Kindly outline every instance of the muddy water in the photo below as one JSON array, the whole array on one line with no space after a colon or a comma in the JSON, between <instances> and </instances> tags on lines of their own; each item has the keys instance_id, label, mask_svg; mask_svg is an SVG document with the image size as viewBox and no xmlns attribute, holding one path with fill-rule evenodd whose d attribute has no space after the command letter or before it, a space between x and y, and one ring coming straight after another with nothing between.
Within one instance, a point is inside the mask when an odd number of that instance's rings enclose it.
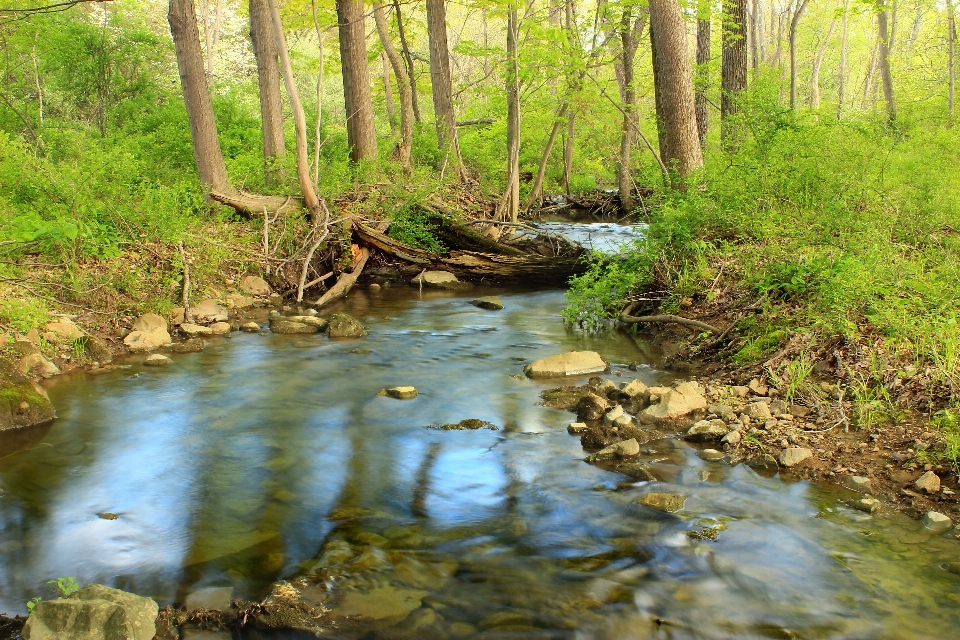
<instances>
[{"instance_id":1,"label":"muddy water","mask_svg":"<svg viewBox=\"0 0 960 640\"><path fill-rule=\"evenodd\" d=\"M342 308L362 319L370 334L361 340L332 341L322 336L237 335L212 341L203 353L177 356L169 369L133 368L97 377L81 375L59 379L49 390L60 415L51 428L0 439L0 611L21 612L28 597L45 594L44 581L61 575L110 584L171 603L205 587L232 587L234 597L262 597L273 580L308 575L321 584L306 590L319 598L336 593L334 614L362 612L374 620L351 631L329 631L329 637L360 637L372 627L389 637L655 638L956 638L960 627L960 578L940 566L960 559L960 543L894 513L870 517L844 505L852 493L699 459L692 448L673 438L649 444L642 454L664 482L637 484L584 463L579 441L564 430L572 414L537 406L539 392L552 386L520 376L524 363L562 350L596 349L614 364L608 379L670 382L670 376L642 364L633 372L626 365L656 357L624 333L588 337L563 329L561 292L478 289L467 295L396 287L355 292ZM651 489L686 495L685 507L675 515L651 511L635 501ZM469 418L490 421L498 430L448 431L428 428ZM502 294L505 311L483 311L467 303L476 294ZM421 396L404 401L378 396L380 388L414 384Z\"/></svg>"}]
</instances>

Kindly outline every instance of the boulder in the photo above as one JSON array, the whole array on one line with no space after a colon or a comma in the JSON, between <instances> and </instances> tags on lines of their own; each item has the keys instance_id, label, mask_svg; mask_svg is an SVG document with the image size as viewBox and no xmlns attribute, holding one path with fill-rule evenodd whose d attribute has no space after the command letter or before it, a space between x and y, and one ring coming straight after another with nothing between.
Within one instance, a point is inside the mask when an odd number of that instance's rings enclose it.
<instances>
[{"instance_id":1,"label":"boulder","mask_svg":"<svg viewBox=\"0 0 960 640\"><path fill-rule=\"evenodd\" d=\"M927 471L915 481L914 485L917 490L930 494L934 494L939 492L941 488L941 481L938 475L932 471Z\"/></svg>"},{"instance_id":2,"label":"boulder","mask_svg":"<svg viewBox=\"0 0 960 640\"><path fill-rule=\"evenodd\" d=\"M541 378L560 377L574 375L581 375L606 371L609 366L598 353L590 351L580 351L558 354L537 360L525 367L524 371L529 378Z\"/></svg>"},{"instance_id":3,"label":"boulder","mask_svg":"<svg viewBox=\"0 0 960 640\"><path fill-rule=\"evenodd\" d=\"M258 333L260 330L260 325L256 322L251 321L243 324L240 326L240 330L244 332L253 333Z\"/></svg>"},{"instance_id":4,"label":"boulder","mask_svg":"<svg viewBox=\"0 0 960 640\"><path fill-rule=\"evenodd\" d=\"M952 520L947 516L941 513L933 511L928 511L921 519L922 524L928 529L937 534L942 533L948 530L952 527Z\"/></svg>"},{"instance_id":5,"label":"boulder","mask_svg":"<svg viewBox=\"0 0 960 640\"><path fill-rule=\"evenodd\" d=\"M567 431L572 435L579 435L588 430L588 426L584 423L578 422L568 424Z\"/></svg>"},{"instance_id":6,"label":"boulder","mask_svg":"<svg viewBox=\"0 0 960 640\"><path fill-rule=\"evenodd\" d=\"M319 327L298 322L292 322L285 318L281 317L271 319L270 326L271 331L278 334L311 334L318 333Z\"/></svg>"},{"instance_id":7,"label":"boulder","mask_svg":"<svg viewBox=\"0 0 960 640\"><path fill-rule=\"evenodd\" d=\"M597 452L587 457L586 461L590 462L617 457L621 458L632 457L638 455L640 451L640 446L636 439L632 439L622 441L612 444Z\"/></svg>"},{"instance_id":8,"label":"boulder","mask_svg":"<svg viewBox=\"0 0 960 640\"><path fill-rule=\"evenodd\" d=\"M842 484L849 489L863 493L870 493L872 490L871 482L869 478L861 476L849 475L843 478Z\"/></svg>"},{"instance_id":9,"label":"boulder","mask_svg":"<svg viewBox=\"0 0 960 640\"><path fill-rule=\"evenodd\" d=\"M689 383L682 383L663 394L660 398L660 402L645 409L639 416L642 422L654 422L675 420L687 417L696 411L702 410L707 407L706 398L700 393L698 388Z\"/></svg>"},{"instance_id":10,"label":"boulder","mask_svg":"<svg viewBox=\"0 0 960 640\"><path fill-rule=\"evenodd\" d=\"M812 456L812 452L809 448L799 447L789 447L782 450L779 457L779 462L781 466L788 467L792 467L804 461Z\"/></svg>"},{"instance_id":11,"label":"boulder","mask_svg":"<svg viewBox=\"0 0 960 640\"><path fill-rule=\"evenodd\" d=\"M677 494L655 492L646 494L637 500L638 503L653 509L665 512L676 512L683 508L685 501L685 497Z\"/></svg>"},{"instance_id":12,"label":"boulder","mask_svg":"<svg viewBox=\"0 0 960 640\"><path fill-rule=\"evenodd\" d=\"M490 310L502 310L504 306L500 297L498 296L486 296L471 301L471 304L480 308Z\"/></svg>"},{"instance_id":13,"label":"boulder","mask_svg":"<svg viewBox=\"0 0 960 640\"><path fill-rule=\"evenodd\" d=\"M161 354L152 354L146 358L146 360L142 363L146 366L162 367L171 365L174 362L168 357Z\"/></svg>"},{"instance_id":14,"label":"boulder","mask_svg":"<svg viewBox=\"0 0 960 640\"><path fill-rule=\"evenodd\" d=\"M411 386L401 386L399 387L388 388L381 391L379 395L384 395L398 399L411 399L417 397L419 394L415 387Z\"/></svg>"},{"instance_id":15,"label":"boulder","mask_svg":"<svg viewBox=\"0 0 960 640\"><path fill-rule=\"evenodd\" d=\"M47 379L61 374L61 370L52 362L38 352L28 354L21 359L21 371L26 375Z\"/></svg>"},{"instance_id":16,"label":"boulder","mask_svg":"<svg viewBox=\"0 0 960 640\"><path fill-rule=\"evenodd\" d=\"M317 327L318 331L322 332L326 331L329 323L326 319L312 315L301 315L299 316L291 316L285 319L290 321Z\"/></svg>"},{"instance_id":17,"label":"boulder","mask_svg":"<svg viewBox=\"0 0 960 640\"><path fill-rule=\"evenodd\" d=\"M191 353L201 352L204 349L205 345L204 341L200 338L192 338L182 342L174 343L171 347L171 351L178 354Z\"/></svg>"},{"instance_id":18,"label":"boulder","mask_svg":"<svg viewBox=\"0 0 960 640\"><path fill-rule=\"evenodd\" d=\"M232 329L231 325L227 322L216 322L209 327L213 335L228 335L231 333Z\"/></svg>"},{"instance_id":19,"label":"boulder","mask_svg":"<svg viewBox=\"0 0 960 640\"><path fill-rule=\"evenodd\" d=\"M250 308L254 306L256 302L254 298L237 294L228 294L226 297L227 308L234 310L242 310Z\"/></svg>"},{"instance_id":20,"label":"boulder","mask_svg":"<svg viewBox=\"0 0 960 640\"><path fill-rule=\"evenodd\" d=\"M143 332L147 332L161 329L165 331L169 328L168 327L166 320L157 314L147 313L135 320L132 327L133 332L139 331Z\"/></svg>"},{"instance_id":21,"label":"boulder","mask_svg":"<svg viewBox=\"0 0 960 640\"><path fill-rule=\"evenodd\" d=\"M23 640L152 640L156 632L155 623L159 606L152 600L101 585L90 585L63 599L39 601L23 630Z\"/></svg>"},{"instance_id":22,"label":"boulder","mask_svg":"<svg viewBox=\"0 0 960 640\"><path fill-rule=\"evenodd\" d=\"M633 380L623 385L619 392L621 398L628 400L632 400L639 397L644 397L648 396L648 386L639 380Z\"/></svg>"},{"instance_id":23,"label":"boulder","mask_svg":"<svg viewBox=\"0 0 960 640\"><path fill-rule=\"evenodd\" d=\"M220 306L216 300L211 299L207 299L190 308L190 314L197 323L206 324L217 322L228 321L228 312L224 308Z\"/></svg>"},{"instance_id":24,"label":"boulder","mask_svg":"<svg viewBox=\"0 0 960 640\"><path fill-rule=\"evenodd\" d=\"M167 329L167 321L160 316L152 313L146 313L135 321L131 332L124 339L124 344L133 352L148 352L169 345L172 341Z\"/></svg>"},{"instance_id":25,"label":"boulder","mask_svg":"<svg viewBox=\"0 0 960 640\"><path fill-rule=\"evenodd\" d=\"M607 399L593 393L588 393L581 397L576 406L578 420L583 421L591 421L600 419L606 412L609 404Z\"/></svg>"},{"instance_id":26,"label":"boulder","mask_svg":"<svg viewBox=\"0 0 960 640\"><path fill-rule=\"evenodd\" d=\"M62 317L55 321L50 322L45 325L43 334L44 338L52 342L63 343L68 343L86 336L85 332L78 327L68 318Z\"/></svg>"},{"instance_id":27,"label":"boulder","mask_svg":"<svg viewBox=\"0 0 960 640\"><path fill-rule=\"evenodd\" d=\"M357 319L350 315L345 313L338 313L331 316L329 322L329 334L330 338L356 338L364 336L365 332L361 324Z\"/></svg>"},{"instance_id":28,"label":"boulder","mask_svg":"<svg viewBox=\"0 0 960 640\"><path fill-rule=\"evenodd\" d=\"M204 337L211 336L213 332L212 328L192 323L182 323L179 328L181 332L190 337Z\"/></svg>"},{"instance_id":29,"label":"boulder","mask_svg":"<svg viewBox=\"0 0 960 640\"><path fill-rule=\"evenodd\" d=\"M456 276L452 273L444 271L425 271L412 280L412 284L433 288L449 290L457 290L468 289L473 287L472 283L459 281Z\"/></svg>"},{"instance_id":30,"label":"boulder","mask_svg":"<svg viewBox=\"0 0 960 640\"><path fill-rule=\"evenodd\" d=\"M46 390L21 373L10 361L0 359L0 431L33 426L51 421L55 416L54 408L48 397Z\"/></svg>"},{"instance_id":31,"label":"boulder","mask_svg":"<svg viewBox=\"0 0 960 640\"><path fill-rule=\"evenodd\" d=\"M707 442L719 440L727 435L730 431L724 421L719 419L702 420L694 424L687 432L683 438L695 442Z\"/></svg>"},{"instance_id":32,"label":"boulder","mask_svg":"<svg viewBox=\"0 0 960 640\"><path fill-rule=\"evenodd\" d=\"M749 417L752 419L767 419L772 417L769 405L764 402L753 402L747 406L744 412Z\"/></svg>"},{"instance_id":33,"label":"boulder","mask_svg":"<svg viewBox=\"0 0 960 640\"><path fill-rule=\"evenodd\" d=\"M271 295L272 290L269 284L263 279L257 276L252 275L248 275L241 279L239 286L240 290L254 296L267 297Z\"/></svg>"}]
</instances>

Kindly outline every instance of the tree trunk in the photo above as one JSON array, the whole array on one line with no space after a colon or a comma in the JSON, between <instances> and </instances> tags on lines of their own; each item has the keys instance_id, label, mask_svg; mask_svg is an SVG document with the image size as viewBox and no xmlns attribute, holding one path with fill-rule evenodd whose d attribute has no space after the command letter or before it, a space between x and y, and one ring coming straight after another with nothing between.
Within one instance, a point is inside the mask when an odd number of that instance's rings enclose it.
<instances>
[{"instance_id":1,"label":"tree trunk","mask_svg":"<svg viewBox=\"0 0 960 640\"><path fill-rule=\"evenodd\" d=\"M952 0L947 0L947 18L948 40L948 94L947 117L947 128L952 127L954 116L955 88L955 60L957 33L955 11Z\"/></svg>"},{"instance_id":2,"label":"tree trunk","mask_svg":"<svg viewBox=\"0 0 960 640\"><path fill-rule=\"evenodd\" d=\"M402 18L402 14L399 0L394 0L393 4L398 28L398 34L401 44L401 48L406 69L410 84L412 99L413 112L416 124L422 122L422 118L418 100L418 93L412 55L407 42Z\"/></svg>"},{"instance_id":3,"label":"tree trunk","mask_svg":"<svg viewBox=\"0 0 960 640\"><path fill-rule=\"evenodd\" d=\"M879 41L877 41L873 47L870 60L867 68L864 85L864 90L862 104L862 109L866 110L870 105L870 96L874 78L878 62L879 48Z\"/></svg>"},{"instance_id":4,"label":"tree trunk","mask_svg":"<svg viewBox=\"0 0 960 640\"><path fill-rule=\"evenodd\" d=\"M637 116L636 108L635 59L639 43L639 35L643 27L643 13L633 18L631 9L625 8L621 17L620 29L622 81L621 92L623 103L621 138L618 160L618 185L622 208L626 211L632 210L635 205L631 154L636 136L635 131Z\"/></svg>"},{"instance_id":5,"label":"tree trunk","mask_svg":"<svg viewBox=\"0 0 960 640\"><path fill-rule=\"evenodd\" d=\"M820 84L819 79L822 63L831 37L836 27L837 20L835 17L831 23L814 60L811 75L811 84L810 105L813 110L819 109L821 100L820 97Z\"/></svg>"},{"instance_id":6,"label":"tree trunk","mask_svg":"<svg viewBox=\"0 0 960 640\"><path fill-rule=\"evenodd\" d=\"M568 109L568 116L566 136L564 142L562 184L568 197L571 195L571 185L574 143L575 137L575 113L573 109Z\"/></svg>"},{"instance_id":7,"label":"tree trunk","mask_svg":"<svg viewBox=\"0 0 960 640\"><path fill-rule=\"evenodd\" d=\"M325 52L324 48L325 36L325 31L320 28L316 0L311 0L312 15L314 26L318 39L319 68L316 86L316 93L317 111L314 132L314 151L312 180L315 188L319 189L319 170L321 139L321 133L323 98L324 66Z\"/></svg>"},{"instance_id":8,"label":"tree trunk","mask_svg":"<svg viewBox=\"0 0 960 640\"><path fill-rule=\"evenodd\" d=\"M561 126L566 122L566 114L569 108L569 103L565 102L561 107L556 116L538 166L538 171L534 179L533 185L524 206L524 211L529 211L534 202L538 201L542 193L543 181L549 159Z\"/></svg>"},{"instance_id":9,"label":"tree trunk","mask_svg":"<svg viewBox=\"0 0 960 640\"><path fill-rule=\"evenodd\" d=\"M203 28L205 44L206 64L206 75L208 86L212 81L213 76L212 63L212 48L213 30L210 23L211 19L210 5L209 0L203 0L201 8L203 16Z\"/></svg>"},{"instance_id":10,"label":"tree trunk","mask_svg":"<svg viewBox=\"0 0 960 640\"><path fill-rule=\"evenodd\" d=\"M700 6L697 23L695 87L695 105L697 120L699 141L702 149L706 149L709 119L709 107L707 99L707 92L709 88L709 75L711 24L710 7L708 3Z\"/></svg>"},{"instance_id":11,"label":"tree trunk","mask_svg":"<svg viewBox=\"0 0 960 640\"><path fill-rule=\"evenodd\" d=\"M888 12L884 4L884 0L877 0L876 6L877 10L879 58L879 63L881 74L884 98L887 106L888 120L891 124L896 120L897 111L891 67L891 57L892 39L888 24Z\"/></svg>"},{"instance_id":12,"label":"tree trunk","mask_svg":"<svg viewBox=\"0 0 960 640\"><path fill-rule=\"evenodd\" d=\"M804 12L809 0L801 0L791 20L789 37L790 55L790 108L796 112L799 108L797 96L797 34L799 22Z\"/></svg>"},{"instance_id":13,"label":"tree trunk","mask_svg":"<svg viewBox=\"0 0 960 640\"><path fill-rule=\"evenodd\" d=\"M519 101L518 22L517 0L513 0L508 10L507 33L507 75L506 82L507 104L507 180L503 198L499 206L498 217L502 220L514 222L518 220L520 203L519 188L520 107Z\"/></svg>"},{"instance_id":14,"label":"tree trunk","mask_svg":"<svg viewBox=\"0 0 960 640\"><path fill-rule=\"evenodd\" d=\"M752 68L755 75L759 72L759 62L761 58L762 38L761 32L762 18L762 14L759 5L759 0L752 0L750 26L751 30L750 51Z\"/></svg>"},{"instance_id":15,"label":"tree trunk","mask_svg":"<svg viewBox=\"0 0 960 640\"><path fill-rule=\"evenodd\" d=\"M850 0L843 0L842 27L841 38L840 61L838 79L838 97L837 118L840 119L842 115L845 97L845 89L847 77L848 26L849 4Z\"/></svg>"},{"instance_id":16,"label":"tree trunk","mask_svg":"<svg viewBox=\"0 0 960 640\"><path fill-rule=\"evenodd\" d=\"M366 45L365 18L363 0L336 0L346 116L347 139L351 150L351 159L356 160L377 158L377 144L373 113Z\"/></svg>"},{"instance_id":17,"label":"tree trunk","mask_svg":"<svg viewBox=\"0 0 960 640\"><path fill-rule=\"evenodd\" d=\"M912 49L920 32L924 11L924 7L923 3L918 3L916 9L916 13L910 35L907 40L904 50L904 57L908 65L908 69L912 70ZM952 3L948 0L947 4L948 8L948 20L950 12L949 9Z\"/></svg>"},{"instance_id":18,"label":"tree trunk","mask_svg":"<svg viewBox=\"0 0 960 640\"><path fill-rule=\"evenodd\" d=\"M410 78L399 54L390 36L382 5L378 1L374 6L374 16L379 36L386 55L392 67L397 82L400 99L400 130L401 138L396 150L397 157L403 167L406 171L410 171L412 142L414 123L414 113L411 84Z\"/></svg>"},{"instance_id":19,"label":"tree trunk","mask_svg":"<svg viewBox=\"0 0 960 640\"><path fill-rule=\"evenodd\" d=\"M308 158L306 119L296 86L288 51L282 22L278 7L277 0L266 0L270 12L274 29L274 36L280 58L286 90L293 114L295 126L297 173L298 179L304 198L304 203L309 212L311 219L315 224L320 221L321 207L310 177L310 164Z\"/></svg>"},{"instance_id":20,"label":"tree trunk","mask_svg":"<svg viewBox=\"0 0 960 640\"><path fill-rule=\"evenodd\" d=\"M397 129L396 113L390 80L390 71L386 55L387 54L381 53L382 78L385 95L385 108L391 129L391 133L395 134Z\"/></svg>"},{"instance_id":21,"label":"tree trunk","mask_svg":"<svg viewBox=\"0 0 960 640\"><path fill-rule=\"evenodd\" d=\"M721 106L721 137L724 148L728 150L734 150L740 142L741 134L732 119L738 111L739 96L747 87L747 47L746 0L723 0L722 59Z\"/></svg>"},{"instance_id":22,"label":"tree trunk","mask_svg":"<svg viewBox=\"0 0 960 640\"><path fill-rule=\"evenodd\" d=\"M452 98L452 86L448 45L447 41L445 0L426 0L426 8L430 57L430 65L432 92L435 114L438 143L444 166L448 163L452 164L453 169L462 181L467 177L461 158Z\"/></svg>"},{"instance_id":23,"label":"tree trunk","mask_svg":"<svg viewBox=\"0 0 960 640\"><path fill-rule=\"evenodd\" d=\"M662 159L677 175L673 186L683 188L687 176L704 165L698 137L692 82L691 70L684 19L677 0L649 0L651 38L655 57L654 73L663 130Z\"/></svg>"},{"instance_id":24,"label":"tree trunk","mask_svg":"<svg viewBox=\"0 0 960 640\"><path fill-rule=\"evenodd\" d=\"M277 183L278 172L274 161L285 154L285 144L280 87L280 73L277 48L271 19L265 0L249 0L250 34L257 66L260 109L261 114L265 178L267 184Z\"/></svg>"},{"instance_id":25,"label":"tree trunk","mask_svg":"<svg viewBox=\"0 0 960 640\"><path fill-rule=\"evenodd\" d=\"M200 180L207 195L213 190L224 192L232 192L220 147L210 93L207 85L196 17L196 10L193 0L169 0L168 19L174 43L182 90L190 124L192 142Z\"/></svg>"}]
</instances>

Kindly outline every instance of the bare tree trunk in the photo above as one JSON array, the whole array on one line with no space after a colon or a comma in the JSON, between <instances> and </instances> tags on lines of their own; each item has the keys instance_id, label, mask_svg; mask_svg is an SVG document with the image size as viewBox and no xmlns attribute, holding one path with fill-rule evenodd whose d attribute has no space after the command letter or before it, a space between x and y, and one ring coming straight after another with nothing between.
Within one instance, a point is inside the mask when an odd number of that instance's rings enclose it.
<instances>
[{"instance_id":1,"label":"bare tree trunk","mask_svg":"<svg viewBox=\"0 0 960 640\"><path fill-rule=\"evenodd\" d=\"M879 50L879 41L877 41L872 50L871 57L869 61L865 77L863 99L861 108L865 110L870 107L870 96L873 85L873 81L878 62Z\"/></svg>"},{"instance_id":2,"label":"bare tree trunk","mask_svg":"<svg viewBox=\"0 0 960 640\"><path fill-rule=\"evenodd\" d=\"M751 5L750 28L750 46L751 66L755 75L759 70L759 66L761 42L760 28L761 20L759 5L759 0L752 0Z\"/></svg>"},{"instance_id":3,"label":"bare tree trunk","mask_svg":"<svg viewBox=\"0 0 960 640\"><path fill-rule=\"evenodd\" d=\"M310 166L308 158L306 119L297 89L289 56L282 22L278 7L277 0L267 0L267 5L269 9L273 23L275 40L280 58L286 90L293 114L295 126L297 171L298 179L304 198L304 203L308 210L312 221L317 224L321 218L321 207L310 177Z\"/></svg>"},{"instance_id":4,"label":"bare tree trunk","mask_svg":"<svg viewBox=\"0 0 960 640\"><path fill-rule=\"evenodd\" d=\"M196 16L194 0L169 0L168 20L174 42L182 90L190 124L192 142L200 180L207 195L213 190L224 192L232 192L220 147L210 93L207 84Z\"/></svg>"},{"instance_id":5,"label":"bare tree trunk","mask_svg":"<svg viewBox=\"0 0 960 640\"><path fill-rule=\"evenodd\" d=\"M573 109L570 109L568 115L566 136L564 142L563 165L563 170L562 183L567 195L571 196L571 185L574 143L575 137L575 113Z\"/></svg>"},{"instance_id":6,"label":"bare tree trunk","mask_svg":"<svg viewBox=\"0 0 960 640\"><path fill-rule=\"evenodd\" d=\"M505 191L498 209L498 217L502 220L514 222L518 220L520 203L519 188L520 107L519 100L519 79L518 46L519 24L516 0L509 5L507 27L507 75L506 82L507 104L507 179Z\"/></svg>"},{"instance_id":7,"label":"bare tree trunk","mask_svg":"<svg viewBox=\"0 0 960 640\"><path fill-rule=\"evenodd\" d=\"M523 210L528 211L535 202L537 202L542 194L543 181L545 174L547 165L561 127L567 120L565 117L569 108L569 104L565 102L561 107L556 116L550 133L539 163L538 170Z\"/></svg>"},{"instance_id":8,"label":"bare tree trunk","mask_svg":"<svg viewBox=\"0 0 960 640\"><path fill-rule=\"evenodd\" d=\"M801 0L791 20L789 37L790 55L790 107L796 112L799 108L797 93L797 34L799 22L805 10L809 0Z\"/></svg>"},{"instance_id":9,"label":"bare tree trunk","mask_svg":"<svg viewBox=\"0 0 960 640\"><path fill-rule=\"evenodd\" d=\"M316 88L317 112L314 133L314 151L312 180L315 188L319 189L319 170L321 139L321 131L323 98L324 64L325 53L324 49L325 33L320 27L316 0L311 0L312 17L318 41L319 67Z\"/></svg>"},{"instance_id":10,"label":"bare tree trunk","mask_svg":"<svg viewBox=\"0 0 960 640\"><path fill-rule=\"evenodd\" d=\"M445 166L448 161L462 182L466 177L466 172L461 157L452 98L452 85L448 45L447 41L445 0L426 0L432 93L434 103L438 144Z\"/></svg>"},{"instance_id":11,"label":"bare tree trunk","mask_svg":"<svg viewBox=\"0 0 960 640\"><path fill-rule=\"evenodd\" d=\"M747 51L746 0L724 0L723 7L721 103L721 139L725 149L732 150L738 146L741 135L733 121L733 117L738 111L740 95L747 87Z\"/></svg>"},{"instance_id":12,"label":"bare tree trunk","mask_svg":"<svg viewBox=\"0 0 960 640\"><path fill-rule=\"evenodd\" d=\"M373 159L377 156L377 144L373 113L366 45L365 16L363 0L336 0L346 116L347 137L353 160Z\"/></svg>"},{"instance_id":13,"label":"bare tree trunk","mask_svg":"<svg viewBox=\"0 0 960 640\"><path fill-rule=\"evenodd\" d=\"M623 100L621 139L618 161L618 185L622 208L628 212L635 207L631 154L636 136L635 131L637 119L636 108L635 65L636 52L639 45L639 35L642 30L644 21L642 12L634 18L630 9L624 8L620 25L622 83L621 92Z\"/></svg>"},{"instance_id":14,"label":"bare tree trunk","mask_svg":"<svg viewBox=\"0 0 960 640\"><path fill-rule=\"evenodd\" d=\"M948 57L948 94L947 117L947 128L952 127L954 118L955 84L955 55L957 35L955 9L952 0L947 0Z\"/></svg>"},{"instance_id":15,"label":"bare tree trunk","mask_svg":"<svg viewBox=\"0 0 960 640\"><path fill-rule=\"evenodd\" d=\"M850 0L843 0L842 27L841 38L840 61L838 79L838 99L837 118L841 119L843 110L845 97L845 89L847 77L848 26L849 6Z\"/></svg>"},{"instance_id":16,"label":"bare tree trunk","mask_svg":"<svg viewBox=\"0 0 960 640\"><path fill-rule=\"evenodd\" d=\"M414 122L414 114L411 83L402 59L392 41L383 9L383 5L378 2L374 4L374 16L379 36L386 55L389 60L396 78L400 100L400 128L401 138L396 150L397 157L406 172L410 170L410 163Z\"/></svg>"},{"instance_id":17,"label":"bare tree trunk","mask_svg":"<svg viewBox=\"0 0 960 640\"><path fill-rule=\"evenodd\" d=\"M390 79L390 71L386 55L387 54L381 53L382 78L385 95L385 107L392 134L395 134L397 129L396 112L394 104Z\"/></svg>"},{"instance_id":18,"label":"bare tree trunk","mask_svg":"<svg viewBox=\"0 0 960 640\"><path fill-rule=\"evenodd\" d=\"M885 7L884 0L877 0L876 6L877 10L879 58L884 98L887 106L888 120L891 124L896 120L897 111L891 67L891 48L892 39L888 24L888 11Z\"/></svg>"},{"instance_id":19,"label":"bare tree trunk","mask_svg":"<svg viewBox=\"0 0 960 640\"><path fill-rule=\"evenodd\" d=\"M651 39L655 56L654 73L663 130L662 159L679 176L674 182L675 187L684 188L686 177L704 165L698 137L692 82L692 75L684 20L677 0L649 0Z\"/></svg>"},{"instance_id":20,"label":"bare tree trunk","mask_svg":"<svg viewBox=\"0 0 960 640\"><path fill-rule=\"evenodd\" d=\"M416 123L422 122L421 112L419 106L415 72L413 62L413 58L406 39L400 4L400 0L393 0L393 4L395 12L403 57L411 87L414 118Z\"/></svg>"},{"instance_id":21,"label":"bare tree trunk","mask_svg":"<svg viewBox=\"0 0 960 640\"><path fill-rule=\"evenodd\" d=\"M221 33L222 16L221 12L222 6L222 0L216 0L215 13L212 42L212 47L208 54L208 61L209 73L211 78L215 76L215 67L214 62L216 55L216 50L220 39Z\"/></svg>"},{"instance_id":22,"label":"bare tree trunk","mask_svg":"<svg viewBox=\"0 0 960 640\"><path fill-rule=\"evenodd\" d=\"M274 161L285 154L285 144L280 87L280 72L278 54L272 22L265 0L249 0L250 34L257 65L259 97L262 127L265 179L267 184L275 183L278 178L278 171Z\"/></svg>"},{"instance_id":23,"label":"bare tree trunk","mask_svg":"<svg viewBox=\"0 0 960 640\"><path fill-rule=\"evenodd\" d=\"M212 48L213 30L210 24L211 20L210 4L209 0L202 0L202 4L201 8L203 15L203 28L205 44L206 64L206 74L208 85L212 82L213 75L212 62Z\"/></svg>"},{"instance_id":24,"label":"bare tree trunk","mask_svg":"<svg viewBox=\"0 0 960 640\"><path fill-rule=\"evenodd\" d=\"M908 68L912 70L912 49L915 42L919 35L921 27L924 10L924 3L918 3L916 7L916 13L910 35L907 40L904 52L904 57L908 64ZM948 7L952 4L948 1Z\"/></svg>"},{"instance_id":25,"label":"bare tree trunk","mask_svg":"<svg viewBox=\"0 0 960 640\"><path fill-rule=\"evenodd\" d=\"M707 99L707 92L709 88L709 74L711 25L710 4L702 3L698 11L696 47L696 66L694 83L695 95L695 107L697 119L699 141L702 149L706 149L709 121L709 107Z\"/></svg>"},{"instance_id":26,"label":"bare tree trunk","mask_svg":"<svg viewBox=\"0 0 960 640\"><path fill-rule=\"evenodd\" d=\"M831 23L814 60L811 75L811 84L810 105L813 110L819 109L821 100L820 95L820 84L819 79L822 63L831 37L836 27L837 19L834 18Z\"/></svg>"}]
</instances>

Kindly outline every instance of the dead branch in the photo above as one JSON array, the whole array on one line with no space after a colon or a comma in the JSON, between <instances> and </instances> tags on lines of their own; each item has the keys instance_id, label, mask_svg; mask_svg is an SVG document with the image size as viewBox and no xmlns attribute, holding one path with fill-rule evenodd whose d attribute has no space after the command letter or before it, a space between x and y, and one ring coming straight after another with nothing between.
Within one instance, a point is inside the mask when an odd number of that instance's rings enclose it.
<instances>
[{"instance_id":1,"label":"dead branch","mask_svg":"<svg viewBox=\"0 0 960 640\"><path fill-rule=\"evenodd\" d=\"M330 213L326 206L325 202L321 200L321 206L325 213L325 217L322 226L323 229L316 241L310 247L304 260L299 281L297 297L297 302L300 303L303 299L303 293L305 286L305 282L309 266L314 253L321 243L323 243L329 235Z\"/></svg>"},{"instance_id":2,"label":"dead branch","mask_svg":"<svg viewBox=\"0 0 960 640\"><path fill-rule=\"evenodd\" d=\"M486 118L481 118L459 121L456 124L457 127L461 127L474 125L489 124L496 122L496 118L488 117L484 117Z\"/></svg>"},{"instance_id":3,"label":"dead branch","mask_svg":"<svg viewBox=\"0 0 960 640\"><path fill-rule=\"evenodd\" d=\"M209 196L214 200L231 207L239 212L258 217L265 209L273 213L281 213L300 209L304 206L301 198L292 196L274 196L250 193L239 190L234 193L224 193L212 191Z\"/></svg>"},{"instance_id":4,"label":"dead branch","mask_svg":"<svg viewBox=\"0 0 960 640\"><path fill-rule=\"evenodd\" d=\"M670 323L693 327L705 330L718 335L723 333L720 329L699 321L688 319L673 315L633 316L624 313L620 316L619 321L630 324L647 323Z\"/></svg>"},{"instance_id":5,"label":"dead branch","mask_svg":"<svg viewBox=\"0 0 960 640\"><path fill-rule=\"evenodd\" d=\"M342 273L336 284L332 287L320 298L314 304L318 307L322 307L338 299L347 295L360 275L370 255L370 251L366 248L362 248L360 257L352 266L352 271Z\"/></svg>"}]
</instances>

